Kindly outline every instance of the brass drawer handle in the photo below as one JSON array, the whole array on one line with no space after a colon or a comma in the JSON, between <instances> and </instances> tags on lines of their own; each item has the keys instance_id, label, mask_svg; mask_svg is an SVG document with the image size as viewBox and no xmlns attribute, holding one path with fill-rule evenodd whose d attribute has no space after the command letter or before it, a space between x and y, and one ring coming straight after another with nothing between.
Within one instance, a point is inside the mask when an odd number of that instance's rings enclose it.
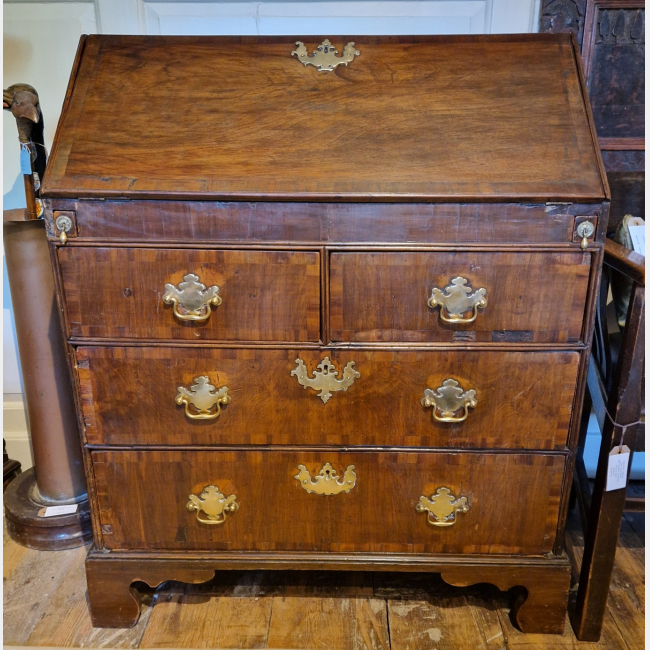
<instances>
[{"instance_id":1,"label":"brass drawer handle","mask_svg":"<svg viewBox=\"0 0 650 650\"><path fill-rule=\"evenodd\" d=\"M189 512L197 511L197 520L201 523L212 525L219 525L224 523L226 519L226 513L231 512L235 512L239 507L235 494L225 497L219 490L219 488L213 485L208 485L203 490L199 496L192 494L189 495L189 500L186 506ZM202 511L206 516L201 516Z\"/></svg>"},{"instance_id":2,"label":"brass drawer handle","mask_svg":"<svg viewBox=\"0 0 650 650\"><path fill-rule=\"evenodd\" d=\"M218 388L210 384L209 376L200 376L195 378L193 383L189 390L182 386L177 387L178 392L175 400L178 405L185 405L185 415L190 419L203 420L210 420L217 419L221 412L221 405L226 405L231 403L231 398L228 394L228 387L224 386ZM191 405L194 409L189 409Z\"/></svg>"},{"instance_id":3,"label":"brass drawer handle","mask_svg":"<svg viewBox=\"0 0 650 650\"><path fill-rule=\"evenodd\" d=\"M446 527L456 524L456 513L464 513L468 512L469 508L466 497L455 498L451 493L450 489L446 487L438 487L434 495L433 493L429 499L425 496L420 496L419 501L416 507L417 512L427 512L427 519L430 524L435 526Z\"/></svg>"},{"instance_id":4,"label":"brass drawer handle","mask_svg":"<svg viewBox=\"0 0 650 650\"><path fill-rule=\"evenodd\" d=\"M197 275L191 273L184 276L183 280L177 287L169 283L165 284L165 292L162 298L164 304L173 304L173 313L179 320L199 322L207 321L210 316L212 306L217 307L223 302L219 294L221 288L215 284L208 288L202 283ZM182 312L177 308L181 306Z\"/></svg>"},{"instance_id":5,"label":"brass drawer handle","mask_svg":"<svg viewBox=\"0 0 650 650\"><path fill-rule=\"evenodd\" d=\"M442 386L438 387L435 391L426 387L421 403L425 407L433 407L433 418L438 421L443 422L453 422L457 423L462 422L468 418L468 408L474 408L477 406L476 391L472 389L464 391L454 379L449 378L443 381ZM454 415L462 408L464 413L460 416Z\"/></svg>"},{"instance_id":6,"label":"brass drawer handle","mask_svg":"<svg viewBox=\"0 0 650 650\"><path fill-rule=\"evenodd\" d=\"M351 361L344 367L342 379L337 379L338 373L328 357L325 357L316 367L320 370L314 371L312 379L309 376L308 371L302 359L296 359L297 367L292 370L290 374L297 377L299 384L306 388L308 387L320 391L318 395L325 404L334 392L342 390L346 391L361 374L354 369L355 362Z\"/></svg>"},{"instance_id":7,"label":"brass drawer handle","mask_svg":"<svg viewBox=\"0 0 650 650\"><path fill-rule=\"evenodd\" d=\"M487 305L486 288L480 288L473 292L466 278L459 276L451 280L451 284L444 288L444 292L437 287L433 288L427 304L432 308L440 306L440 317L444 322L455 324L470 323L476 320L478 308L484 309ZM468 319L462 316L471 309L473 314Z\"/></svg>"},{"instance_id":8,"label":"brass drawer handle","mask_svg":"<svg viewBox=\"0 0 650 650\"><path fill-rule=\"evenodd\" d=\"M319 472L313 480L310 473L304 465L298 465L299 473L294 477L307 492L323 495L334 495L342 492L349 493L355 486L357 477L353 465L348 466L342 479L329 463L325 463Z\"/></svg>"}]
</instances>

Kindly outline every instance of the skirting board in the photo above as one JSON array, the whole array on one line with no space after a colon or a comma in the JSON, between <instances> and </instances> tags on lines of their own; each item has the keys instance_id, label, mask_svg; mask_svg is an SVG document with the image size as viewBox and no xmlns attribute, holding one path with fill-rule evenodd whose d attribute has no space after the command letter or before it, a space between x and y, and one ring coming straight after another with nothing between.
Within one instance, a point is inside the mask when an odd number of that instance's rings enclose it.
<instances>
[{"instance_id":1,"label":"skirting board","mask_svg":"<svg viewBox=\"0 0 650 650\"><path fill-rule=\"evenodd\" d=\"M20 461L22 472L33 466L33 460L30 437L29 436L24 404L22 395L18 394L4 394L3 398L3 437L6 443L7 452L12 460Z\"/></svg>"},{"instance_id":2,"label":"skirting board","mask_svg":"<svg viewBox=\"0 0 650 650\"><path fill-rule=\"evenodd\" d=\"M20 394L5 394L3 406L3 434L10 458L21 461L23 471L33 466L33 460L25 413L24 405ZM589 421L585 447L584 458L588 476L592 479L595 475L601 438L597 420L593 411ZM636 453L633 458L631 476L632 480L645 480L645 453Z\"/></svg>"}]
</instances>

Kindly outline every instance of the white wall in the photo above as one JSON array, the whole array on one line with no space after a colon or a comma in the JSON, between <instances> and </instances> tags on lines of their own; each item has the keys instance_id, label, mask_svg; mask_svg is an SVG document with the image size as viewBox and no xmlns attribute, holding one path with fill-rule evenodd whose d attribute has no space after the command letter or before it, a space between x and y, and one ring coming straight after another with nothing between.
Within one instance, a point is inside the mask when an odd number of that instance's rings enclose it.
<instances>
[{"instance_id":1,"label":"white wall","mask_svg":"<svg viewBox=\"0 0 650 650\"><path fill-rule=\"evenodd\" d=\"M92 2L70 2L8 3L3 4L3 87L20 82L30 83L38 90L45 121L46 146L51 147L80 34L96 32L95 8ZM28 440L10 296L3 255L3 433L10 456L22 463L24 468L32 466L31 448ZM25 198L22 178L19 168L19 151L15 118L7 111L3 111L3 209L25 207Z\"/></svg>"}]
</instances>

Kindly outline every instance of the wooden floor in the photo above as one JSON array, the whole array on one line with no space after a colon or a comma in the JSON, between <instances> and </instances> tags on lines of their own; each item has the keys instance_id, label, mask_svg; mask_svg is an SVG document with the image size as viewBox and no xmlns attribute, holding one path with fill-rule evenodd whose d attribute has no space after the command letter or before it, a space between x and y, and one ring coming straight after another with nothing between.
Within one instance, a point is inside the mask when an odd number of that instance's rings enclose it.
<instances>
[{"instance_id":1,"label":"wooden floor","mask_svg":"<svg viewBox=\"0 0 650 650\"><path fill-rule=\"evenodd\" d=\"M4 644L9 645L131 648L273 648L343 650L496 650L504 648L539 650L576 648L641 650L644 646L644 514L626 515L621 533L605 622L600 644L580 643L575 638L567 619L563 636L525 635L514 628L508 616L511 598L490 585L459 589L447 586L435 575L417 574L282 572L219 572L211 582L197 587L168 582L154 591L150 589L138 625L130 630L92 629L87 611L84 566L85 548L59 552L37 552L19 546L4 536ZM569 551L581 555L582 538L575 511L570 516L567 537Z\"/></svg>"}]
</instances>

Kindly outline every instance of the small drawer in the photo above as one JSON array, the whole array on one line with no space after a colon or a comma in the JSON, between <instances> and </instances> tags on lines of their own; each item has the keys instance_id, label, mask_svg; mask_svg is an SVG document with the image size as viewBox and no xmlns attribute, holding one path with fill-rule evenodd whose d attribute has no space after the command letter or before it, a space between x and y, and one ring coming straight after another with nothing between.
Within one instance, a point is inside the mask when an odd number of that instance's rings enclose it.
<instances>
[{"instance_id":1,"label":"small drawer","mask_svg":"<svg viewBox=\"0 0 650 650\"><path fill-rule=\"evenodd\" d=\"M483 342L546 343L575 342L580 341L591 265L591 254L580 252L421 252L332 253L330 260L330 337L332 341L438 342Z\"/></svg>"},{"instance_id":2,"label":"small drawer","mask_svg":"<svg viewBox=\"0 0 650 650\"><path fill-rule=\"evenodd\" d=\"M138 347L82 347L77 350L77 368L86 438L90 444L141 445L311 445L452 447L457 448L564 449L572 413L579 359L578 352L466 351L293 350Z\"/></svg>"},{"instance_id":3,"label":"small drawer","mask_svg":"<svg viewBox=\"0 0 650 650\"><path fill-rule=\"evenodd\" d=\"M563 454L510 454L383 452L338 453L329 451L95 451L92 455L104 547L111 549L160 550L304 551L538 555L552 551L557 529L565 461Z\"/></svg>"},{"instance_id":4,"label":"small drawer","mask_svg":"<svg viewBox=\"0 0 650 650\"><path fill-rule=\"evenodd\" d=\"M318 341L320 337L320 255L316 252L243 251L239 250L199 250L79 247L59 247L58 252L70 336L115 339L257 341Z\"/></svg>"}]
</instances>

